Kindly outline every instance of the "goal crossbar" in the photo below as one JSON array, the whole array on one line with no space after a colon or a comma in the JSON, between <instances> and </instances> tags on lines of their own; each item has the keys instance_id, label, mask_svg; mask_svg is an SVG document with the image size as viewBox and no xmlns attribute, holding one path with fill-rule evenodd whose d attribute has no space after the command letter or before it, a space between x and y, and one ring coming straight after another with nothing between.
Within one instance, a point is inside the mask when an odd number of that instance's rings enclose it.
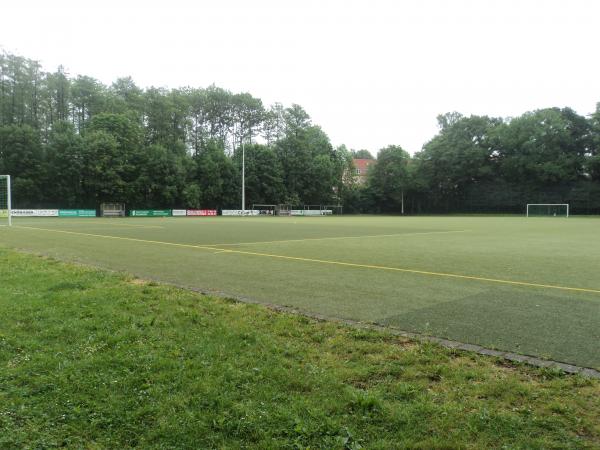
<instances>
[{"instance_id":1,"label":"goal crossbar","mask_svg":"<svg viewBox=\"0 0 600 450\"><path fill-rule=\"evenodd\" d=\"M549 211L553 208L564 207L565 215L567 217L569 217L570 213L569 208L569 204L563 203L556 203L552 204L548 203L536 203L532 204L527 204L526 210L526 214L528 218L532 215L531 211L531 207L544 207L548 209ZM556 215L556 212L554 212L554 215Z\"/></svg>"}]
</instances>

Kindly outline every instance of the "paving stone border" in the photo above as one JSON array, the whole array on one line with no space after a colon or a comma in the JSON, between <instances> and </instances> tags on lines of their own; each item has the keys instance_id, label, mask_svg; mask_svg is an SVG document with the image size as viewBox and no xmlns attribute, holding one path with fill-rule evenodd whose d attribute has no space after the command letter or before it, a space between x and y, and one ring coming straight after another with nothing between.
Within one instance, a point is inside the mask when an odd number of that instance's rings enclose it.
<instances>
[{"instance_id":1,"label":"paving stone border","mask_svg":"<svg viewBox=\"0 0 600 450\"><path fill-rule=\"evenodd\" d=\"M368 322L364 322L316 313L306 311L296 308L263 302L248 297L236 296L219 291L205 290L183 285L179 285L158 280L151 280L163 284L170 285L200 293L204 295L220 297L234 302L261 305L274 311L303 316L320 321L340 323L354 328L369 329L404 337L421 342L431 342L447 348L476 353L482 355L499 358L515 363L521 363L540 368L556 369L565 373L574 375L578 374L587 378L600 379L600 371L592 368L584 367L557 361L544 359L533 356L498 350L452 340L401 330L391 326Z\"/></svg>"},{"instance_id":2,"label":"paving stone border","mask_svg":"<svg viewBox=\"0 0 600 450\"><path fill-rule=\"evenodd\" d=\"M472 344L405 331L390 326L374 323L357 321L313 313L290 307L261 302L246 298L233 298L222 293L204 292L194 289L196 291L208 295L225 297L238 302L262 305L272 310L292 314L299 315L321 321L341 323L353 327L380 331L422 342L431 342L447 348L476 353L482 355L499 358L515 363L521 363L540 368L556 369L568 374L578 374L589 378L600 379L600 371L592 368L584 367L557 361L544 359L533 356L492 349Z\"/></svg>"}]
</instances>

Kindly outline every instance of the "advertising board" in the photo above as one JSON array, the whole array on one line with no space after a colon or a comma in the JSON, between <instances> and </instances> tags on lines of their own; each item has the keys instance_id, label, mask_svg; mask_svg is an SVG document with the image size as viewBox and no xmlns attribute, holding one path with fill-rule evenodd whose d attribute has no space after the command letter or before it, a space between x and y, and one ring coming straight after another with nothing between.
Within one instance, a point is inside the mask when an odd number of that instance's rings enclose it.
<instances>
[{"instance_id":1,"label":"advertising board","mask_svg":"<svg viewBox=\"0 0 600 450\"><path fill-rule=\"evenodd\" d=\"M171 216L171 210L131 210L129 214L132 217L166 217Z\"/></svg>"},{"instance_id":2,"label":"advertising board","mask_svg":"<svg viewBox=\"0 0 600 450\"><path fill-rule=\"evenodd\" d=\"M200 210L194 209L192 210L187 210L187 216L216 216L217 214L217 210L212 210L202 209Z\"/></svg>"},{"instance_id":3,"label":"advertising board","mask_svg":"<svg viewBox=\"0 0 600 450\"><path fill-rule=\"evenodd\" d=\"M59 213L59 209L11 209L11 215L14 217L58 217Z\"/></svg>"},{"instance_id":4,"label":"advertising board","mask_svg":"<svg viewBox=\"0 0 600 450\"><path fill-rule=\"evenodd\" d=\"M67 209L65 210L58 210L58 216L61 217L96 217L96 210L84 209Z\"/></svg>"}]
</instances>

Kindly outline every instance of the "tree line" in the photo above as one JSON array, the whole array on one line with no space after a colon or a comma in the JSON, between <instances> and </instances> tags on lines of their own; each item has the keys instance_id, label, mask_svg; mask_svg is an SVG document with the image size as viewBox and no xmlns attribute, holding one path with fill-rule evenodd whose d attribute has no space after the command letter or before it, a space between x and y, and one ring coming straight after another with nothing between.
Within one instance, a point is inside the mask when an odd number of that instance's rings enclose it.
<instances>
[{"instance_id":1,"label":"tree line","mask_svg":"<svg viewBox=\"0 0 600 450\"><path fill-rule=\"evenodd\" d=\"M569 108L551 108L528 112L516 118L497 118L449 113L438 117L439 132L415 156L394 145L381 149L364 185L356 182L351 159L371 157L370 151L334 147L323 130L313 123L302 106L265 105L249 93L234 93L214 85L206 88L139 88L131 78L122 78L107 86L88 76L71 77L61 66L54 72L44 72L38 62L4 52L0 56L0 172L13 175L13 199L16 207L97 208L101 202L121 202L132 208L238 208L241 203L241 144L246 152L246 203L331 204L343 204L346 212L380 213L521 212L526 203L570 203L574 212L600 214L600 105L591 117L582 117Z\"/></svg>"},{"instance_id":2,"label":"tree line","mask_svg":"<svg viewBox=\"0 0 600 450\"><path fill-rule=\"evenodd\" d=\"M398 212L403 208L410 213L447 213L492 212L515 213L523 212L527 203L570 203L572 212L583 214L600 214L600 106L599 102L595 112L588 118L579 115L569 108L548 108L525 113L518 117L505 119L482 116L467 117L455 112L438 116L439 133L412 157L399 146L391 146L379 151L377 164L371 170L366 188L353 190L354 198L347 204L356 206L359 211Z\"/></svg>"},{"instance_id":3,"label":"tree line","mask_svg":"<svg viewBox=\"0 0 600 450\"><path fill-rule=\"evenodd\" d=\"M345 188L345 177L351 170L352 155L342 147L334 149L328 137L299 104L286 107L278 103L265 108L261 100L247 93L235 94L219 87L170 89L156 88L141 89L129 78L118 79L109 87L88 76L69 77L61 66L55 73L44 72L37 61L6 53L0 55L0 172L13 175L13 197L16 207L96 207L103 202L121 202L132 208L198 207L209 208L241 207L241 148L243 144L246 156L246 203L338 204Z\"/></svg>"}]
</instances>

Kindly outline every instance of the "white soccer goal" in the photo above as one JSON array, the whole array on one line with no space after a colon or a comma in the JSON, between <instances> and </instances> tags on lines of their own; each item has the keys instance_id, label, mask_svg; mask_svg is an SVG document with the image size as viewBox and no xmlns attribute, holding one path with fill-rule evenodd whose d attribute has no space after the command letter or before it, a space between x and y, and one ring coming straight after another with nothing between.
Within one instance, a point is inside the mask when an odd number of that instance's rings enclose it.
<instances>
[{"instance_id":1,"label":"white soccer goal","mask_svg":"<svg viewBox=\"0 0 600 450\"><path fill-rule=\"evenodd\" d=\"M541 216L562 217L569 217L569 204L527 204L527 217L537 216Z\"/></svg>"},{"instance_id":2,"label":"white soccer goal","mask_svg":"<svg viewBox=\"0 0 600 450\"><path fill-rule=\"evenodd\" d=\"M11 193L11 179L9 175L0 175L0 226L8 226L12 225Z\"/></svg>"}]
</instances>

